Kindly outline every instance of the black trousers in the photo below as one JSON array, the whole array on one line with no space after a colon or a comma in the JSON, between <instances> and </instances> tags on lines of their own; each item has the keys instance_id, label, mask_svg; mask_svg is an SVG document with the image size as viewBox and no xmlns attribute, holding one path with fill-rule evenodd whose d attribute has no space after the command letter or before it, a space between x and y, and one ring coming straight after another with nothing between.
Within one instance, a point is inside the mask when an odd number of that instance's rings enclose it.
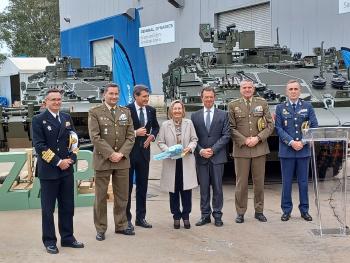
<instances>
[{"instance_id":1,"label":"black trousers","mask_svg":"<svg viewBox=\"0 0 350 263\"><path fill-rule=\"evenodd\" d=\"M189 220L189 215L191 211L192 205L192 190L183 190L183 172L182 159L178 159L176 160L175 183L175 192L173 193L169 192L170 200L170 209L174 219L176 220L180 220L181 218L185 220ZM181 199L182 206L182 210L181 212L180 205L180 197Z\"/></svg>"},{"instance_id":2,"label":"black trousers","mask_svg":"<svg viewBox=\"0 0 350 263\"><path fill-rule=\"evenodd\" d=\"M131 161L131 166L129 170L129 195L128 202L126 210L127 220L131 222L132 215L130 210L131 208L131 195L133 188L133 184L134 172L136 176L136 219L139 220L144 219L146 215L146 202L148 185L149 171L149 162L141 156L138 157L141 157L136 159L134 155Z\"/></svg>"},{"instance_id":3,"label":"black trousers","mask_svg":"<svg viewBox=\"0 0 350 263\"><path fill-rule=\"evenodd\" d=\"M74 199L74 178L72 174L55 180L40 180L41 188L41 197L42 219L42 240L45 246L56 245L57 239L55 233L54 215L56 200L58 205L58 226L61 239L61 244L69 244L75 241L73 234Z\"/></svg>"}]
</instances>

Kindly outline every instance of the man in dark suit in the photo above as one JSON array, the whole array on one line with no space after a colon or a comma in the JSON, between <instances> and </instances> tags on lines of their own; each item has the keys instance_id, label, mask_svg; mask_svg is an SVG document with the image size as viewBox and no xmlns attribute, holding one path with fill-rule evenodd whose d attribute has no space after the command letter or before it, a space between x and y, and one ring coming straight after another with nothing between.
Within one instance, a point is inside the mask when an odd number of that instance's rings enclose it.
<instances>
[{"instance_id":1,"label":"man in dark suit","mask_svg":"<svg viewBox=\"0 0 350 263\"><path fill-rule=\"evenodd\" d=\"M129 171L129 198L127 208L126 210L129 228L133 229L133 225L131 221L132 215L130 210L131 206L131 196L134 180L134 173L136 177L136 214L135 225L147 228L152 228L152 225L147 222L145 218L146 214L146 201L149 173L150 151L150 143L154 141L159 131L159 125L157 120L155 108L148 105L149 99L149 91L147 87L143 85L135 85L133 95L135 101L127 106L130 110L135 131L135 143L130 154L131 167Z\"/></svg>"},{"instance_id":2,"label":"man in dark suit","mask_svg":"<svg viewBox=\"0 0 350 263\"><path fill-rule=\"evenodd\" d=\"M84 244L76 240L73 234L74 194L74 172L73 165L76 160L76 153L70 150L70 137L75 134L72 119L67 113L59 112L62 102L60 91L56 89L49 89L45 98L46 110L33 118L32 124L33 144L38 155L37 162L38 175L40 179L41 189L42 225L42 240L48 253L55 254L59 252L56 245L57 239L55 234L54 215L56 200L58 205L58 223L62 247L83 248Z\"/></svg>"},{"instance_id":3,"label":"man in dark suit","mask_svg":"<svg viewBox=\"0 0 350 263\"><path fill-rule=\"evenodd\" d=\"M312 221L312 218L308 212L309 208L308 193L308 185L309 165L311 153L309 145L302 142L302 128L317 128L318 124L314 110L311 103L300 100L301 86L295 79L288 82L286 89L287 101L278 105L276 109L276 120L275 124L277 133L279 137L279 154L282 173L282 191L281 206L283 213L281 219L283 221L288 221L293 208L292 197L292 181L294 176L297 176L298 181L300 202L299 207L301 217L307 221Z\"/></svg>"},{"instance_id":4,"label":"man in dark suit","mask_svg":"<svg viewBox=\"0 0 350 263\"><path fill-rule=\"evenodd\" d=\"M201 211L201 218L196 224L198 227L211 222L211 214L212 212L215 222L215 226L219 227L223 225L222 218L223 197L222 184L222 179L224 168L224 163L227 162L227 155L226 146L230 139L230 134L228 117L227 112L214 108L215 92L212 87L204 87L201 93L201 98L204 105L204 108L192 114L191 119L194 125L198 138L198 144L195 152L198 178L199 178L201 199L200 203ZM213 209L213 213L210 204L210 184L212 185L213 193L212 203Z\"/></svg>"}]
</instances>

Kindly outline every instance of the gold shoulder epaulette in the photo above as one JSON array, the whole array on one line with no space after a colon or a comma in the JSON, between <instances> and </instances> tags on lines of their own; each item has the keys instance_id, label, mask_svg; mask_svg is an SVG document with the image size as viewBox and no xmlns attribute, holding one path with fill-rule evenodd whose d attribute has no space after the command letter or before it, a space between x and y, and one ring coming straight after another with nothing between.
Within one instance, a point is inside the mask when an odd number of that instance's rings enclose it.
<instances>
[{"instance_id":1,"label":"gold shoulder epaulette","mask_svg":"<svg viewBox=\"0 0 350 263\"><path fill-rule=\"evenodd\" d=\"M42 151L42 152L41 156L43 160L44 160L48 163L52 162L51 161L55 155L55 153L50 149L46 150L48 151Z\"/></svg>"}]
</instances>

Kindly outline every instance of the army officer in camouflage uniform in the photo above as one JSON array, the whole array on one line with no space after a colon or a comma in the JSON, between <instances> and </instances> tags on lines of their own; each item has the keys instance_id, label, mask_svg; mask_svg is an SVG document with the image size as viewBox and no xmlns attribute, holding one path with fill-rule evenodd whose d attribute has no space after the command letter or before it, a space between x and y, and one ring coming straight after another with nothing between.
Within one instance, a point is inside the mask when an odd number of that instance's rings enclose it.
<instances>
[{"instance_id":1,"label":"army officer in camouflage uniform","mask_svg":"<svg viewBox=\"0 0 350 263\"><path fill-rule=\"evenodd\" d=\"M247 209L248 189L248 182L249 172L251 171L254 187L254 196L255 218L262 222L266 222L267 220L263 213L264 201L264 188L265 166L266 156L269 152L269 148L267 143L267 139L273 131L274 127L273 121L266 101L262 98L253 96L255 89L253 82L249 80L243 80L240 84L240 92L242 97L229 103L229 114L232 140L234 144L233 149L233 153L236 177L235 203L237 212L236 223L244 223L244 215Z\"/></svg>"},{"instance_id":2,"label":"army officer in camouflage uniform","mask_svg":"<svg viewBox=\"0 0 350 263\"><path fill-rule=\"evenodd\" d=\"M134 131L130 112L127 108L118 106L116 104L119 98L119 87L115 84L108 84L104 91L104 102L99 106L92 108L89 112L89 118L88 122L89 128L89 135L94 146L93 157L93 164L95 171L95 192L94 215L94 221L97 233L96 238L99 242L105 239L105 233L107 229L107 192L111 174L112 176L112 183L114 198L114 211L115 232L126 235L134 235L135 233L127 227L126 208L128 200L129 178L129 172L130 164L129 155L135 142Z\"/></svg>"}]
</instances>

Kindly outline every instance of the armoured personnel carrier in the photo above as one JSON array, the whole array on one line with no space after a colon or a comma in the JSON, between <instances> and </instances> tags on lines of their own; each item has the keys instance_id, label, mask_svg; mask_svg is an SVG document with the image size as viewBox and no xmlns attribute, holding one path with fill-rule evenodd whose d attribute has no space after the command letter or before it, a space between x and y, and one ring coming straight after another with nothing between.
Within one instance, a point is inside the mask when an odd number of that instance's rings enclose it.
<instances>
[{"instance_id":1,"label":"armoured personnel carrier","mask_svg":"<svg viewBox=\"0 0 350 263\"><path fill-rule=\"evenodd\" d=\"M51 88L56 88L61 90L63 99L62 104L62 110L70 113L79 137L79 141L81 148L87 148L91 147L87 126L88 124L88 110L96 104L101 102L101 94L104 87L107 83L111 81L111 72L107 66L98 66L87 68L81 68L80 59L67 57L59 58L49 57L51 63L56 62L55 66L47 66L45 71L33 75L28 78L28 84L21 83L22 97L21 105L17 107L0 107L0 151L6 151L10 148L18 148L31 147L31 123L32 117L45 107L43 103L46 91Z\"/></svg>"},{"instance_id":2,"label":"armoured personnel carrier","mask_svg":"<svg viewBox=\"0 0 350 263\"><path fill-rule=\"evenodd\" d=\"M302 99L312 101L320 126L350 126L350 117L348 113L350 105L350 90L346 89L338 90L331 87L332 72L327 71L336 57L334 48L325 51L321 65L322 65L323 77L328 80L322 89L313 87L311 82L314 76L319 74L317 55L302 58L301 53L292 54L289 48L280 45L277 37L277 44L271 46L255 47L254 41L255 37L253 31L238 32L233 24L222 33L212 28L207 24L201 24L199 28L199 34L204 42L212 42L216 52L200 52L200 48L184 48L180 50L180 56L170 63L167 72L163 74L163 90L167 106L174 99L180 99L185 103L187 112L198 110L202 107L200 92L203 85L210 85L215 88L217 96L216 107L227 109L227 105L231 100L240 97L239 86L240 81L244 79L251 79L256 85L256 96L264 97L269 103L271 112L274 113L276 105L286 100L285 94L285 85L291 79L297 79L303 88ZM268 139L271 153L268 157L269 161L278 161L278 138L275 134Z\"/></svg>"}]
</instances>

